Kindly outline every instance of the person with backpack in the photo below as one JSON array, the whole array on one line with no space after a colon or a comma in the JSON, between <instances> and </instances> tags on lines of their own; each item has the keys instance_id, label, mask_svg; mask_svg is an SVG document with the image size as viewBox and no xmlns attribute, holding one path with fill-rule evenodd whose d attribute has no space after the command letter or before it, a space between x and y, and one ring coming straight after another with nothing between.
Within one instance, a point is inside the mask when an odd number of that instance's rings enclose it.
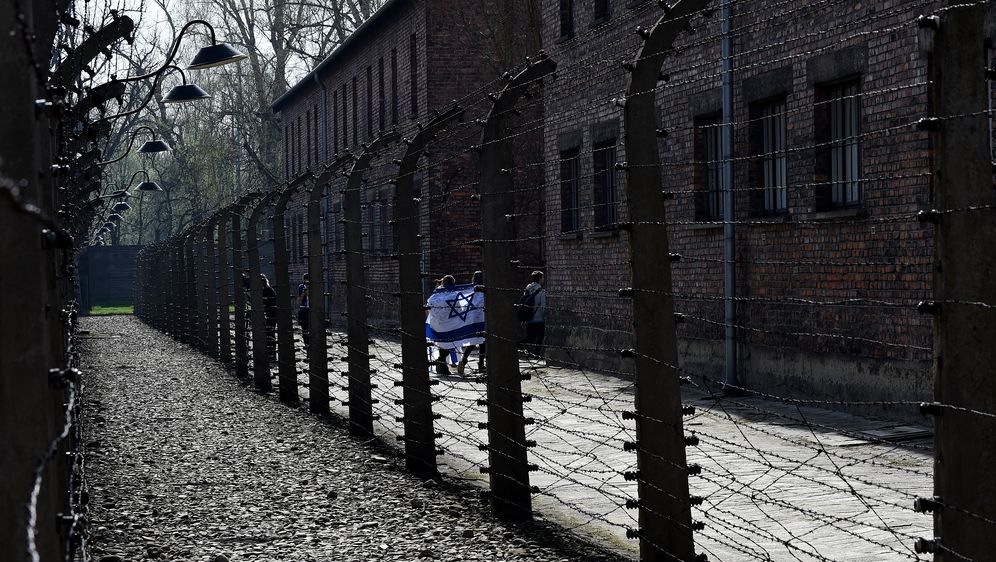
<instances>
[{"instance_id":1,"label":"person with backpack","mask_svg":"<svg viewBox=\"0 0 996 562\"><path fill-rule=\"evenodd\" d=\"M543 271L533 271L531 275L532 282L525 288L515 306L518 319L525 327L525 338L521 341L524 347L529 353L542 358L545 335L546 299L544 284L545 278Z\"/></svg>"}]
</instances>

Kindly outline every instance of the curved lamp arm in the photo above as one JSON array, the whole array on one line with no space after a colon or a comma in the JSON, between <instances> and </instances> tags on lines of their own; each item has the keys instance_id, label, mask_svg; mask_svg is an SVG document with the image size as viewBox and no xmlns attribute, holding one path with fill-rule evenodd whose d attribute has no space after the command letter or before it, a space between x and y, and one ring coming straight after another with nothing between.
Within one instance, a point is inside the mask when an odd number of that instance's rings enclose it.
<instances>
[{"instance_id":1,"label":"curved lamp arm","mask_svg":"<svg viewBox=\"0 0 996 562\"><path fill-rule=\"evenodd\" d=\"M146 181L151 181L149 176L145 169L136 172L132 175L127 185L131 185L139 174L143 174L145 177Z\"/></svg>"},{"instance_id":2,"label":"curved lamp arm","mask_svg":"<svg viewBox=\"0 0 996 562\"><path fill-rule=\"evenodd\" d=\"M207 27L210 33L211 43L213 45L217 44L215 32L214 28L205 20L195 19L184 25L179 32L173 42L169 50L165 61L162 67L156 70L146 74L122 79L120 80L125 82L145 79L159 74L172 65L172 61L174 60L178 52L180 41L188 29L195 24L201 24Z\"/></svg>"},{"instance_id":3,"label":"curved lamp arm","mask_svg":"<svg viewBox=\"0 0 996 562\"><path fill-rule=\"evenodd\" d=\"M180 72L183 86L187 84L186 76L183 70L178 66L167 64L156 72L137 77L122 79L114 79L121 81L133 81L141 78L156 77L148 94L141 104L135 109L120 113L104 117L94 122L95 123L114 120L123 117L129 116L137 113L146 107L155 94L157 88L160 84L163 77L168 70L174 70Z\"/></svg>"},{"instance_id":4,"label":"curved lamp arm","mask_svg":"<svg viewBox=\"0 0 996 562\"><path fill-rule=\"evenodd\" d=\"M128 145L124 153L120 156L114 159L98 162L91 166L102 166L117 162L121 160L129 154L133 146L134 141L138 133L144 129L149 131L152 135L152 140L156 140L156 133L150 126L141 126L132 132Z\"/></svg>"}]
</instances>

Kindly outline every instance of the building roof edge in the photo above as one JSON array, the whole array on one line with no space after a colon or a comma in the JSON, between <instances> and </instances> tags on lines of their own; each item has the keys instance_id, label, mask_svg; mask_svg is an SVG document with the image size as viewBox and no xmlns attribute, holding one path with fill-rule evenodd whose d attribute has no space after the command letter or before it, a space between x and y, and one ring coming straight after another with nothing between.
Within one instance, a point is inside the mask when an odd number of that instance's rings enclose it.
<instances>
[{"instance_id":1,"label":"building roof edge","mask_svg":"<svg viewBox=\"0 0 996 562\"><path fill-rule=\"evenodd\" d=\"M272 113L278 113L310 83L315 81L316 75L320 75L323 70L329 66L366 33L378 24L390 13L400 6L411 2L411 0L387 0L384 4L356 29L331 53L319 64L270 104Z\"/></svg>"}]
</instances>

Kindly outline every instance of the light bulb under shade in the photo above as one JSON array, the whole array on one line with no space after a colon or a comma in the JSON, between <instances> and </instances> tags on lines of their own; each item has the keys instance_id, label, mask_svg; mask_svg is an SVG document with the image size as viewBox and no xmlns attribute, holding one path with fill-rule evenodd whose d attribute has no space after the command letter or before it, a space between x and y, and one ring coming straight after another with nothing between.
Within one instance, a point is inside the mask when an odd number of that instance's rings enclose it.
<instances>
[{"instance_id":1,"label":"light bulb under shade","mask_svg":"<svg viewBox=\"0 0 996 562\"><path fill-rule=\"evenodd\" d=\"M247 58L247 55L241 53L229 45L224 43L220 43L206 47L200 49L186 69L191 70L199 70L223 65L236 62Z\"/></svg>"},{"instance_id":2,"label":"light bulb under shade","mask_svg":"<svg viewBox=\"0 0 996 562\"><path fill-rule=\"evenodd\" d=\"M151 140L145 142L139 150L140 153L156 153L169 151L170 149L169 145L165 142L160 140Z\"/></svg>"},{"instance_id":3,"label":"light bulb under shade","mask_svg":"<svg viewBox=\"0 0 996 562\"><path fill-rule=\"evenodd\" d=\"M155 182L149 181L145 181L137 185L136 189L140 191L147 191L160 192L165 191Z\"/></svg>"},{"instance_id":4,"label":"light bulb under shade","mask_svg":"<svg viewBox=\"0 0 996 562\"><path fill-rule=\"evenodd\" d=\"M179 103L190 102L212 97L197 85L193 84L182 84L174 87L161 99L162 103Z\"/></svg>"}]
</instances>

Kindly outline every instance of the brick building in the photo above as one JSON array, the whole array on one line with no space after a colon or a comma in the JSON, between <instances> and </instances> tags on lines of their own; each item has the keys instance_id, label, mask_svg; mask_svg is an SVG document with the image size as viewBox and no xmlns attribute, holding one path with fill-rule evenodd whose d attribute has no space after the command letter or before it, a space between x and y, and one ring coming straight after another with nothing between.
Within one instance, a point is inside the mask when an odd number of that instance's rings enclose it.
<instances>
[{"instance_id":1,"label":"brick building","mask_svg":"<svg viewBox=\"0 0 996 562\"><path fill-rule=\"evenodd\" d=\"M927 114L928 60L918 51L915 18L932 7L905 0L866 3L758 0L731 4L731 70L738 372L743 386L817 399L868 400L920 399L931 396L931 317L916 312L915 303L930 297L932 230L911 217L930 202L930 138L911 124ZM613 165L626 160L621 106L612 100L624 96L628 77L621 63L633 60L642 42L633 29L651 26L663 15L658 3L623 0L543 0L543 46L558 65L558 78L545 87L546 246L548 290L553 314L547 328L552 354L569 361L626 372L630 366L610 350L632 347L630 302L615 296L616 289L629 286L628 240L616 225L627 220L625 174ZM676 309L686 318L679 326L681 366L693 373L723 380L723 240L721 11L716 9L692 18L693 32L680 35L656 92L665 191L675 194L667 215L671 252L682 255L672 266Z\"/></svg>"},{"instance_id":2,"label":"brick building","mask_svg":"<svg viewBox=\"0 0 996 562\"><path fill-rule=\"evenodd\" d=\"M457 100L466 110L465 123L453 126L430 146L415 178L415 188L421 195L422 245L427 280L453 273L460 282L468 282L473 271L481 267L480 247L467 243L480 237L477 154L469 149L480 138L480 127L474 123L489 106L488 89L507 67L538 48L538 24L531 23L526 9L502 13L503 6L525 4L520 0L465 2L458 0L389 0L324 61L272 104L272 111L280 114L284 129L284 173L289 180L349 152L357 155L366 143L386 131L396 130L407 138L436 111L446 110ZM393 191L391 182L398 167L392 163L403 154L404 143L395 143L373 162L363 187L364 247L370 297L369 310L372 322L391 325L397 317L397 261L390 259L395 244L391 227ZM345 305L340 283L345 277L341 190L345 187L345 178L337 177L327 189L323 230L329 282L331 321L336 322ZM299 194L291 201L286 216L292 285L307 271L307 194ZM537 147L541 142L540 130L533 135Z\"/></svg>"}]
</instances>

